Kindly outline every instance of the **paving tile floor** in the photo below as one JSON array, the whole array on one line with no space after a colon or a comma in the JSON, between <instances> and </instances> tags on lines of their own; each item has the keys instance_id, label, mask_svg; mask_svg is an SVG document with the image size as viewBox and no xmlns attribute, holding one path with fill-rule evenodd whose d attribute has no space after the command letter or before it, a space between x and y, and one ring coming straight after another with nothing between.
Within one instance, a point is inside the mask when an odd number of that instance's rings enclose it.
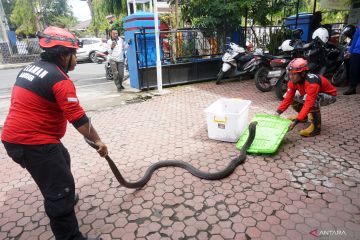
<instances>
[{"instance_id":1,"label":"paving tile floor","mask_svg":"<svg viewBox=\"0 0 360 240\"><path fill-rule=\"evenodd\" d=\"M81 231L92 236L101 234L104 239L267 239L360 239L360 127L360 95L346 96L339 94L337 102L330 106L322 108L322 134L313 138L302 138L296 133L305 124L299 124L293 132L289 132L276 155L248 155L246 162L237 168L231 176L219 181L200 180L182 169L169 167L156 171L146 186L138 190L126 189L118 184L105 160L100 158L94 150L87 146L80 135L70 125L63 142L70 152L72 159L72 168L80 198L76 211ZM273 92L263 93L256 90L253 80L237 82L228 82L218 86L211 82L194 84L170 88L171 94L155 97L147 101L88 113L103 139L108 145L111 156L126 179L134 181L142 177L149 165L158 161L170 159L183 160L204 171L214 172L222 169L239 153L234 144L208 139L204 109L221 97L248 99L252 101L249 113L249 120L257 113L273 113L279 103ZM48 220L44 212L41 194L28 173L9 159L1 145L0 153L0 239L53 239ZM294 113L289 109L284 116Z\"/></svg>"}]
</instances>

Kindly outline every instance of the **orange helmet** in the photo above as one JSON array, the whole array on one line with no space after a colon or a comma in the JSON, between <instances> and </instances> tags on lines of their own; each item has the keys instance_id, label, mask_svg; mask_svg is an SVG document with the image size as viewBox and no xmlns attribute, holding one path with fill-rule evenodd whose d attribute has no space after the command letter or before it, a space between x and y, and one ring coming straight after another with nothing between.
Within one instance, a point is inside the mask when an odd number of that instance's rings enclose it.
<instances>
[{"instance_id":1,"label":"orange helmet","mask_svg":"<svg viewBox=\"0 0 360 240\"><path fill-rule=\"evenodd\" d=\"M293 73L297 73L302 72L308 70L309 70L308 65L308 61L302 58L295 58L288 64L287 69L289 72Z\"/></svg>"},{"instance_id":2,"label":"orange helmet","mask_svg":"<svg viewBox=\"0 0 360 240\"><path fill-rule=\"evenodd\" d=\"M79 42L75 35L68 31L64 29L52 26L46 28L43 32L38 32L37 35L39 39L39 43L40 47L44 49L49 48L56 46L63 46L69 48L78 49L79 47Z\"/></svg>"}]
</instances>

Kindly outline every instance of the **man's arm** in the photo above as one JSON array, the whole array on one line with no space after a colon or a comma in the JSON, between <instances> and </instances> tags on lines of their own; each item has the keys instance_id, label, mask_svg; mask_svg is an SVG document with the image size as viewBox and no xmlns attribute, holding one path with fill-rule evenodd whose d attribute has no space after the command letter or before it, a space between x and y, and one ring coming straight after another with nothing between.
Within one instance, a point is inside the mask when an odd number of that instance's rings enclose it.
<instances>
[{"instance_id":1,"label":"man's arm","mask_svg":"<svg viewBox=\"0 0 360 240\"><path fill-rule=\"evenodd\" d=\"M285 98L284 99L279 106L276 111L277 115L279 115L283 113L290 105L293 100L293 99L295 95L296 90L294 85L291 80L290 82L289 80L288 85L288 86Z\"/></svg>"},{"instance_id":2,"label":"man's arm","mask_svg":"<svg viewBox=\"0 0 360 240\"><path fill-rule=\"evenodd\" d=\"M99 146L98 152L102 158L107 155L107 148L105 144L101 141L96 131L91 124L89 119L86 115L83 109L80 105L77 97L75 87L72 81L68 79L66 80L60 81L53 86L53 92L55 96L56 100L64 115L67 120L85 137L94 142Z\"/></svg>"},{"instance_id":3,"label":"man's arm","mask_svg":"<svg viewBox=\"0 0 360 240\"><path fill-rule=\"evenodd\" d=\"M99 147L97 150L101 157L106 157L108 154L107 146L102 142L97 132L93 126L92 127L91 121L89 121L76 129L85 137L93 142Z\"/></svg>"}]
</instances>

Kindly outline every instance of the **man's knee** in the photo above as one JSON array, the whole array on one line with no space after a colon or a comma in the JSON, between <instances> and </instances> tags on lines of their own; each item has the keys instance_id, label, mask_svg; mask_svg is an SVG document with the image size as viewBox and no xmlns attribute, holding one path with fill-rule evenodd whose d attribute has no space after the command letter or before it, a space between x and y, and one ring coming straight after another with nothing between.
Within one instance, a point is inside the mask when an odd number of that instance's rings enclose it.
<instances>
[{"instance_id":1,"label":"man's knee","mask_svg":"<svg viewBox=\"0 0 360 240\"><path fill-rule=\"evenodd\" d=\"M320 93L317 98L316 104L318 106L316 107L325 106L332 104L336 102L336 98L335 96L327 95L329 94Z\"/></svg>"}]
</instances>

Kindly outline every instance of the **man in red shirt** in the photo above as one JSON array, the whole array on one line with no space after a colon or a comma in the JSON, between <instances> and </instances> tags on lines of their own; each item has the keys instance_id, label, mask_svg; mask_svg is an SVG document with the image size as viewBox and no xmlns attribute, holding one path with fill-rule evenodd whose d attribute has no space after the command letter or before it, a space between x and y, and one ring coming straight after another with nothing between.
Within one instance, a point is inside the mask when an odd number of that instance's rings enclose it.
<instances>
[{"instance_id":1,"label":"man in red shirt","mask_svg":"<svg viewBox=\"0 0 360 240\"><path fill-rule=\"evenodd\" d=\"M296 58L290 62L287 68L289 72L290 80L288 83L288 89L285 98L279 106L276 112L277 116L281 114L291 105L294 110L298 112L297 116L288 117L293 121L289 127L290 131L300 122L304 122L308 119L310 120L310 124L307 128L300 131L299 133L301 136L308 137L314 136L320 134L321 130L321 119L320 106L325 106L335 102L337 93L335 88L324 76L308 73L309 70L307 60L300 58Z\"/></svg>"},{"instance_id":2,"label":"man in red shirt","mask_svg":"<svg viewBox=\"0 0 360 240\"><path fill-rule=\"evenodd\" d=\"M79 43L73 34L63 29L55 27L47 27L43 33L38 33L40 47L45 51L40 55L41 60L31 64L21 70L17 77L12 93L10 109L2 131L1 139L9 156L29 172L40 190L44 198L44 209L50 220L50 225L56 240L87 239L80 232L74 209L75 199L75 183L70 168L70 157L69 153L60 140L64 136L68 120L84 137L94 141L99 148L98 152L102 158L108 154L107 147L101 140L79 103L74 84L66 72L74 70L76 63L76 51Z\"/></svg>"}]
</instances>

